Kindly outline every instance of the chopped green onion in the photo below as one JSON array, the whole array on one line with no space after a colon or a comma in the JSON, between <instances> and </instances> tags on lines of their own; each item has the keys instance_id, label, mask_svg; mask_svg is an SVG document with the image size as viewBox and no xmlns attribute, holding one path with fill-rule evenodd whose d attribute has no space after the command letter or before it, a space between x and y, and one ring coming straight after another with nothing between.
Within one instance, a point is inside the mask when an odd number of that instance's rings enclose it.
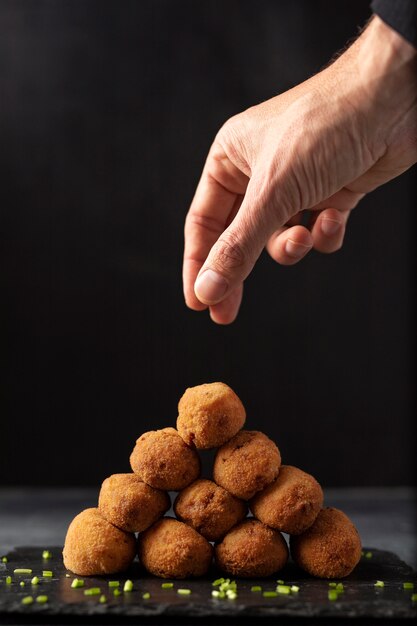
<instances>
[{"instance_id":1,"label":"chopped green onion","mask_svg":"<svg viewBox=\"0 0 417 626\"><path fill-rule=\"evenodd\" d=\"M123 590L125 592L131 592L133 589L133 582L130 580L126 580L124 585Z\"/></svg>"},{"instance_id":2,"label":"chopped green onion","mask_svg":"<svg viewBox=\"0 0 417 626\"><path fill-rule=\"evenodd\" d=\"M414 603L415 602L417 601L417 593L414 593L415 594L412 594L411 599Z\"/></svg>"},{"instance_id":3,"label":"chopped green onion","mask_svg":"<svg viewBox=\"0 0 417 626\"><path fill-rule=\"evenodd\" d=\"M260 592L262 591L262 587L260 586L252 586L251 588L251 592Z\"/></svg>"},{"instance_id":4,"label":"chopped green onion","mask_svg":"<svg viewBox=\"0 0 417 626\"><path fill-rule=\"evenodd\" d=\"M329 582L329 587L335 588L337 584L336 582Z\"/></svg>"},{"instance_id":5,"label":"chopped green onion","mask_svg":"<svg viewBox=\"0 0 417 626\"><path fill-rule=\"evenodd\" d=\"M263 597L268 598L276 597L278 596L277 592L273 591L267 591L263 592Z\"/></svg>"},{"instance_id":6,"label":"chopped green onion","mask_svg":"<svg viewBox=\"0 0 417 626\"><path fill-rule=\"evenodd\" d=\"M367 552L366 552L364 556L366 556L364 557L368 559L372 558L372 553L373 552L369 551Z\"/></svg>"},{"instance_id":7,"label":"chopped green onion","mask_svg":"<svg viewBox=\"0 0 417 626\"><path fill-rule=\"evenodd\" d=\"M149 599L151 598L149 597L151 597L149 592L145 592L142 596L142 598L146 600Z\"/></svg>"},{"instance_id":8,"label":"chopped green onion","mask_svg":"<svg viewBox=\"0 0 417 626\"><path fill-rule=\"evenodd\" d=\"M99 601L101 603L106 603L107 601L107 600L105 595L101 595Z\"/></svg>"},{"instance_id":9,"label":"chopped green onion","mask_svg":"<svg viewBox=\"0 0 417 626\"><path fill-rule=\"evenodd\" d=\"M84 595L91 596L95 595L99 595L101 593L101 589L98 587L91 587L93 588L85 589L84 591Z\"/></svg>"},{"instance_id":10,"label":"chopped green onion","mask_svg":"<svg viewBox=\"0 0 417 626\"><path fill-rule=\"evenodd\" d=\"M380 587L380 588L384 587L384 581L378 580L377 580L374 585L376 587Z\"/></svg>"},{"instance_id":11,"label":"chopped green onion","mask_svg":"<svg viewBox=\"0 0 417 626\"><path fill-rule=\"evenodd\" d=\"M286 585L278 585L276 589L277 593L282 594L288 595L291 591L290 586Z\"/></svg>"},{"instance_id":12,"label":"chopped green onion","mask_svg":"<svg viewBox=\"0 0 417 626\"><path fill-rule=\"evenodd\" d=\"M338 593L335 589L332 589L328 591L328 598L330 601L334 601L338 599L339 594Z\"/></svg>"},{"instance_id":13,"label":"chopped green onion","mask_svg":"<svg viewBox=\"0 0 417 626\"><path fill-rule=\"evenodd\" d=\"M278 579L277 582L278 584L283 585L285 584L284 580L280 579Z\"/></svg>"},{"instance_id":14,"label":"chopped green onion","mask_svg":"<svg viewBox=\"0 0 417 626\"><path fill-rule=\"evenodd\" d=\"M114 596L116 596L116 597L121 595L122 592L117 588L116 587L113 591Z\"/></svg>"},{"instance_id":15,"label":"chopped green onion","mask_svg":"<svg viewBox=\"0 0 417 626\"><path fill-rule=\"evenodd\" d=\"M212 586L218 586L226 581L225 580L224 578L220 578L213 581Z\"/></svg>"},{"instance_id":16,"label":"chopped green onion","mask_svg":"<svg viewBox=\"0 0 417 626\"><path fill-rule=\"evenodd\" d=\"M36 602L38 602L40 604L44 604L48 602L48 596L45 595L41 595L36 598Z\"/></svg>"},{"instance_id":17,"label":"chopped green onion","mask_svg":"<svg viewBox=\"0 0 417 626\"><path fill-rule=\"evenodd\" d=\"M31 584L34 585L38 585L39 581L39 580L38 576L34 576L31 580Z\"/></svg>"},{"instance_id":18,"label":"chopped green onion","mask_svg":"<svg viewBox=\"0 0 417 626\"><path fill-rule=\"evenodd\" d=\"M14 568L14 573L17 574L30 574L32 573L32 569L22 568L16 568L15 570Z\"/></svg>"},{"instance_id":19,"label":"chopped green onion","mask_svg":"<svg viewBox=\"0 0 417 626\"><path fill-rule=\"evenodd\" d=\"M22 597L21 603L25 605L28 605L33 603L33 601L34 601L32 596L27 596L23 598Z\"/></svg>"},{"instance_id":20,"label":"chopped green onion","mask_svg":"<svg viewBox=\"0 0 417 626\"><path fill-rule=\"evenodd\" d=\"M52 553L48 550L44 550L42 553L42 558L46 560L47 560L52 558Z\"/></svg>"},{"instance_id":21,"label":"chopped green onion","mask_svg":"<svg viewBox=\"0 0 417 626\"><path fill-rule=\"evenodd\" d=\"M6 584L10 584L12 583L12 579L10 575L6 577Z\"/></svg>"},{"instance_id":22,"label":"chopped green onion","mask_svg":"<svg viewBox=\"0 0 417 626\"><path fill-rule=\"evenodd\" d=\"M211 595L216 598L219 597L221 592L217 590L212 590Z\"/></svg>"},{"instance_id":23,"label":"chopped green onion","mask_svg":"<svg viewBox=\"0 0 417 626\"><path fill-rule=\"evenodd\" d=\"M295 593L299 592L300 588L300 587L296 585L292 585L291 587L291 591Z\"/></svg>"},{"instance_id":24,"label":"chopped green onion","mask_svg":"<svg viewBox=\"0 0 417 626\"><path fill-rule=\"evenodd\" d=\"M23 581L21 581L20 584L21 587L24 587L25 586L25 582Z\"/></svg>"},{"instance_id":25,"label":"chopped green onion","mask_svg":"<svg viewBox=\"0 0 417 626\"><path fill-rule=\"evenodd\" d=\"M226 590L226 595L229 600L235 600L237 598L237 594L236 592L232 590L228 590L227 592Z\"/></svg>"},{"instance_id":26,"label":"chopped green onion","mask_svg":"<svg viewBox=\"0 0 417 626\"><path fill-rule=\"evenodd\" d=\"M68 573L67 573L64 575L68 578L69 578L72 576Z\"/></svg>"},{"instance_id":27,"label":"chopped green onion","mask_svg":"<svg viewBox=\"0 0 417 626\"><path fill-rule=\"evenodd\" d=\"M53 577L53 572L49 570L43 570L42 575L44 577Z\"/></svg>"},{"instance_id":28,"label":"chopped green onion","mask_svg":"<svg viewBox=\"0 0 417 626\"><path fill-rule=\"evenodd\" d=\"M109 581L108 584L109 587L118 587L120 586L120 582L118 581Z\"/></svg>"},{"instance_id":29,"label":"chopped green onion","mask_svg":"<svg viewBox=\"0 0 417 626\"><path fill-rule=\"evenodd\" d=\"M339 593L344 592L344 588L343 583L337 583L336 585L336 589Z\"/></svg>"},{"instance_id":30,"label":"chopped green onion","mask_svg":"<svg viewBox=\"0 0 417 626\"><path fill-rule=\"evenodd\" d=\"M176 590L179 595L189 595L191 594L191 590L189 589L184 589L180 588Z\"/></svg>"},{"instance_id":31,"label":"chopped green onion","mask_svg":"<svg viewBox=\"0 0 417 626\"><path fill-rule=\"evenodd\" d=\"M74 578L71 584L71 588L79 588L84 586L84 580L82 579Z\"/></svg>"},{"instance_id":32,"label":"chopped green onion","mask_svg":"<svg viewBox=\"0 0 417 626\"><path fill-rule=\"evenodd\" d=\"M1 557L1 561L4 563L7 563L8 562L8 558L6 556L2 556L4 557Z\"/></svg>"},{"instance_id":33,"label":"chopped green onion","mask_svg":"<svg viewBox=\"0 0 417 626\"><path fill-rule=\"evenodd\" d=\"M174 583L170 582L166 582L161 584L161 588L166 589L170 589L174 587Z\"/></svg>"},{"instance_id":34,"label":"chopped green onion","mask_svg":"<svg viewBox=\"0 0 417 626\"><path fill-rule=\"evenodd\" d=\"M406 589L413 589L414 587L414 583L412 582L404 582L403 584L403 588Z\"/></svg>"}]
</instances>

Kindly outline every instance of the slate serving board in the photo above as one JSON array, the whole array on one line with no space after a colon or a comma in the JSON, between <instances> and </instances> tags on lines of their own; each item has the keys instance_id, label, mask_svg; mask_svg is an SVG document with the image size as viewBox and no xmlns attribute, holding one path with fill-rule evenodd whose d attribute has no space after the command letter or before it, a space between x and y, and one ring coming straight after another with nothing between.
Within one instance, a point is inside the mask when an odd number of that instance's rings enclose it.
<instances>
[{"instance_id":1,"label":"slate serving board","mask_svg":"<svg viewBox=\"0 0 417 626\"><path fill-rule=\"evenodd\" d=\"M354 572L343 581L345 591L335 602L328 599L329 581L311 578L289 563L286 568L273 577L266 579L238 579L238 596L236 600L218 600L211 597L212 581L220 575L214 570L206 579L174 581L174 589L161 589L163 580L145 575L137 563L122 576L84 578L85 588L71 589L74 574L67 578L61 555L62 547L50 548L53 557L46 561L42 559L42 549L24 546L8 554L6 564L0 563L0 614L42 616L83 616L84 620L89 617L110 615L149 618L162 620L180 616L190 618L220 618L227 622L227 618L273 618L274 625L285 618L386 618L397 619L417 617L417 603L411 600L411 595L417 592L417 574L393 553L370 548L363 549L372 552L372 558L363 557ZM275 590L277 578L300 587L299 593L271 598L251 591L252 585L260 585L264 591ZM128 577L134 582L134 590L115 597L108 585L108 580L119 580L123 590L123 583ZM48 595L47 604L22 605L22 597L29 596ZM100 587L107 600L105 604L99 603L99 596L84 596L84 590L90 587ZM16 568L29 568L33 570L32 574L19 575L12 572ZM179 587L191 589L191 596L182 596L176 592ZM403 590L403 581L414 582L414 590ZM34 574L40 577L40 584L33 588L30 582ZM53 578L43 578L41 572L46 569L53 571ZM384 580L385 588L375 588L375 580ZM7 575L12 575L12 585L7 585L5 581ZM150 593L150 599L144 600L141 595L146 592ZM19 586L23 579L25 586Z\"/></svg>"}]
</instances>

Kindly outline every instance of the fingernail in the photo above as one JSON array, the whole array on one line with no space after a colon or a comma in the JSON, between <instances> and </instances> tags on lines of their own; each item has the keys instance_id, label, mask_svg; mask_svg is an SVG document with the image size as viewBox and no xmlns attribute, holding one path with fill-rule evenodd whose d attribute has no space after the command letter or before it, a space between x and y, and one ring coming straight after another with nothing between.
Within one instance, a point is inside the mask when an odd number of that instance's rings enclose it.
<instances>
[{"instance_id":1,"label":"fingernail","mask_svg":"<svg viewBox=\"0 0 417 626\"><path fill-rule=\"evenodd\" d=\"M209 304L215 304L224 296L228 288L228 284L225 278L216 272L210 269L206 269L196 280L194 288L197 298L204 303Z\"/></svg>"},{"instance_id":2,"label":"fingernail","mask_svg":"<svg viewBox=\"0 0 417 626\"><path fill-rule=\"evenodd\" d=\"M291 239L287 239L285 246L285 251L287 255L293 258L300 258L306 254L310 250L312 246L310 245L306 245L296 242Z\"/></svg>"},{"instance_id":3,"label":"fingernail","mask_svg":"<svg viewBox=\"0 0 417 626\"><path fill-rule=\"evenodd\" d=\"M321 229L324 234L329 237L335 235L341 227L341 223L339 221L327 218L323 218L321 221Z\"/></svg>"}]
</instances>

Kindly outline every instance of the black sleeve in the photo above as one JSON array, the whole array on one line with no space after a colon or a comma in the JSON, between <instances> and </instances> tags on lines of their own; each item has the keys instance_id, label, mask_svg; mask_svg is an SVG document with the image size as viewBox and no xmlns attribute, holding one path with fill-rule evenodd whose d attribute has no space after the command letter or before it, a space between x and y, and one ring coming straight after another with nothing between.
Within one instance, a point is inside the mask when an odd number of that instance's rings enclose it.
<instances>
[{"instance_id":1,"label":"black sleeve","mask_svg":"<svg viewBox=\"0 0 417 626\"><path fill-rule=\"evenodd\" d=\"M371 4L372 11L376 14L387 24L395 30L414 46L417 47L417 0L373 0Z\"/></svg>"}]
</instances>

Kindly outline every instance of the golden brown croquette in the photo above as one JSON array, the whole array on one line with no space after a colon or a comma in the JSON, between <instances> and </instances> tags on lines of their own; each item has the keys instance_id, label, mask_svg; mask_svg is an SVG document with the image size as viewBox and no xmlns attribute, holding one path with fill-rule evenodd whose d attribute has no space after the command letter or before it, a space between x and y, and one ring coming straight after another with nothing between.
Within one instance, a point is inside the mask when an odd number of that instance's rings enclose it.
<instances>
[{"instance_id":1,"label":"golden brown croquette","mask_svg":"<svg viewBox=\"0 0 417 626\"><path fill-rule=\"evenodd\" d=\"M180 400L178 406L177 430L186 443L201 449L207 449L221 446L232 437L243 427L246 416L245 410L240 400L233 390L225 384L220 382L204 384L187 389Z\"/></svg>"},{"instance_id":2,"label":"golden brown croquette","mask_svg":"<svg viewBox=\"0 0 417 626\"><path fill-rule=\"evenodd\" d=\"M213 550L209 542L191 527L177 520L170 518L164 518L156 523L143 533L139 535L139 558L142 564L150 573L163 578L173 578L178 579L205 575L211 563Z\"/></svg>"},{"instance_id":3,"label":"golden brown croquette","mask_svg":"<svg viewBox=\"0 0 417 626\"><path fill-rule=\"evenodd\" d=\"M272 482L278 475L281 462L280 452L274 442L269 439L265 434L257 431L246 431L242 430L219 449L216 455L213 471L213 476L216 483L240 499L248 500Z\"/></svg>"},{"instance_id":4,"label":"golden brown croquette","mask_svg":"<svg viewBox=\"0 0 417 626\"><path fill-rule=\"evenodd\" d=\"M246 577L263 577L268 576L282 569L288 561L288 547L282 535L277 531L268 527L258 520L252 519L247 519L230 530L220 543L215 546L215 558L216 564L222 571L233 576Z\"/></svg>"},{"instance_id":5,"label":"golden brown croquette","mask_svg":"<svg viewBox=\"0 0 417 626\"><path fill-rule=\"evenodd\" d=\"M244 519L247 513L246 503L235 497L211 480L199 479L179 493L174 504L175 513L178 518L191 526L209 541L218 541L236 524Z\"/></svg>"},{"instance_id":6,"label":"golden brown croquette","mask_svg":"<svg viewBox=\"0 0 417 626\"><path fill-rule=\"evenodd\" d=\"M302 534L290 537L290 546L292 558L298 566L313 576L321 578L343 578L350 574L361 558L361 541L357 529L348 517L340 510L329 507L321 510L312 526Z\"/></svg>"},{"instance_id":7,"label":"golden brown croquette","mask_svg":"<svg viewBox=\"0 0 417 626\"><path fill-rule=\"evenodd\" d=\"M161 430L145 432L137 441L136 445L130 457L130 462L132 469L145 483L157 489L177 491L181 490L198 478L200 471L200 461L197 452L186 444L174 428L165 428Z\"/></svg>"},{"instance_id":8,"label":"golden brown croquette","mask_svg":"<svg viewBox=\"0 0 417 626\"><path fill-rule=\"evenodd\" d=\"M300 534L313 524L323 504L323 493L321 487L314 477L295 467L287 465L281 465L277 479L263 490L255 495L250 502L250 508L254 516L265 524L282 532L294 535Z\"/></svg>"},{"instance_id":9,"label":"golden brown croquette","mask_svg":"<svg viewBox=\"0 0 417 626\"><path fill-rule=\"evenodd\" d=\"M149 486L141 480L139 476L133 473L113 474L104 480L99 495L99 509L102 515L115 526L127 532L142 532L165 514L170 507L170 499L167 493Z\"/></svg>"},{"instance_id":10,"label":"golden brown croquette","mask_svg":"<svg viewBox=\"0 0 417 626\"><path fill-rule=\"evenodd\" d=\"M90 508L83 511L75 517L68 528L63 551L63 558L65 567L74 573L81 576L103 575L121 572L127 569L135 557L136 553L136 542L134 534L127 533L114 526L103 517L97 508Z\"/></svg>"}]
</instances>

